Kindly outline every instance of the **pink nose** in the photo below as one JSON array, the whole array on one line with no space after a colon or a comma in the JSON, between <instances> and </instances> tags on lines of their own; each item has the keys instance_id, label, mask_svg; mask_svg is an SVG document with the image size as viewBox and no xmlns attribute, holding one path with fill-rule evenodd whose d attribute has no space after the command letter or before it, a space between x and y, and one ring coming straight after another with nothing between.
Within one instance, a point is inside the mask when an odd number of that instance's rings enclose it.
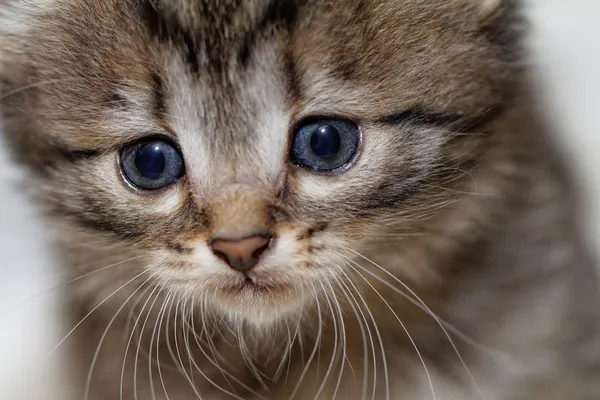
<instances>
[{"instance_id":1,"label":"pink nose","mask_svg":"<svg viewBox=\"0 0 600 400\"><path fill-rule=\"evenodd\" d=\"M273 237L262 235L254 235L247 237L233 240L231 239L215 238L210 241L210 246L213 252L230 266L235 269L242 272L246 272L253 268L258 262L261 256L271 243Z\"/></svg>"}]
</instances>

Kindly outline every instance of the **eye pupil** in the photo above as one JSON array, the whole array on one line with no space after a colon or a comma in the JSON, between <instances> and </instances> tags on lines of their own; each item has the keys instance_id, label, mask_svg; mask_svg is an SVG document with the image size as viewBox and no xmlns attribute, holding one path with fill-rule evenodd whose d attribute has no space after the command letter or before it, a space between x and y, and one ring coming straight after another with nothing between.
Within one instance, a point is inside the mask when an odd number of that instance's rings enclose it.
<instances>
[{"instance_id":1,"label":"eye pupil","mask_svg":"<svg viewBox=\"0 0 600 400\"><path fill-rule=\"evenodd\" d=\"M315 132L311 135L310 144L311 148L314 154L324 159L332 159L338 154L341 148L341 138L337 130L330 125L324 125L313 131Z\"/></svg>"},{"instance_id":2,"label":"eye pupil","mask_svg":"<svg viewBox=\"0 0 600 400\"><path fill-rule=\"evenodd\" d=\"M161 145L156 143L154 143L139 148L135 157L135 166L143 177L150 179L157 179L164 173L166 164L166 159L164 151Z\"/></svg>"}]
</instances>

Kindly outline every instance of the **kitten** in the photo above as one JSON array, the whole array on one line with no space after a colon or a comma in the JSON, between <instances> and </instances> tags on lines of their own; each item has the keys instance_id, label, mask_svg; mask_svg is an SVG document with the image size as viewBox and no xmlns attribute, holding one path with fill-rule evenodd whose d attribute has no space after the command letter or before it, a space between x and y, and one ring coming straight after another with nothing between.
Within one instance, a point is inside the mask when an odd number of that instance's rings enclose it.
<instances>
[{"instance_id":1,"label":"kitten","mask_svg":"<svg viewBox=\"0 0 600 400\"><path fill-rule=\"evenodd\" d=\"M83 399L444 399L600 399L600 339L597 312L599 290L594 266L580 238L571 180L537 116L521 45L523 23L518 2L511 0L245 0L13 0L0 18L2 104L13 155L29 168L31 193L47 214L66 267L76 281L67 286L74 329L68 340L80 349L73 361L81 374L75 376Z\"/></svg>"}]
</instances>

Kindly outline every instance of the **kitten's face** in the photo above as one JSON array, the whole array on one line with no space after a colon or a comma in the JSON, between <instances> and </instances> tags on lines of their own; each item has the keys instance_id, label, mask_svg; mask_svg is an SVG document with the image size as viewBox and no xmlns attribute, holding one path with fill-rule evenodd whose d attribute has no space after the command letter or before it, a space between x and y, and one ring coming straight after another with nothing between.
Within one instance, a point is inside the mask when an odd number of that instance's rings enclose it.
<instances>
[{"instance_id":1,"label":"kitten's face","mask_svg":"<svg viewBox=\"0 0 600 400\"><path fill-rule=\"evenodd\" d=\"M481 123L502 104L512 67L512 37L493 24L506 23L505 8L485 0L376 1L246 1L120 0L56 0L33 6L27 29L15 15L9 16L18 47L4 67L9 89L29 83L46 83L5 100L14 140L23 155L37 170L53 210L75 230L127 244L147 256L145 266L156 280L190 297L205 297L224 312L258 322L299 310L317 293L337 287L336 279L353 274L351 263L359 250L374 246L411 221L416 224L439 205L451 200L452 187L481 154L478 145L489 133Z\"/></svg>"}]
</instances>

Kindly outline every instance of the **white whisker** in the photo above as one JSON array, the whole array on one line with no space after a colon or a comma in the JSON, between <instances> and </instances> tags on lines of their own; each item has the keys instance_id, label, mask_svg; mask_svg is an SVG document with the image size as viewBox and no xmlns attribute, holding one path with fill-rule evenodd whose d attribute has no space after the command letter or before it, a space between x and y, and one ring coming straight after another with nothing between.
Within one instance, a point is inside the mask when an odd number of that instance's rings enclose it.
<instances>
[{"instance_id":1,"label":"white whisker","mask_svg":"<svg viewBox=\"0 0 600 400\"><path fill-rule=\"evenodd\" d=\"M144 256L137 256L100 268L77 277L70 280L65 283L61 283L48 289L36 294L29 297L13 307L11 310L7 311L0 316L0 319L6 318L18 310L29 302L34 300L38 298L43 295L48 294L54 291L65 287L71 284L81 280L96 273L104 271L111 268L123 265L131 261L132 261L140 258Z\"/></svg>"},{"instance_id":2,"label":"white whisker","mask_svg":"<svg viewBox=\"0 0 600 400\"><path fill-rule=\"evenodd\" d=\"M162 365L160 358L160 337L162 329L164 319L167 318L167 322L173 306L174 298L174 294L169 292L164 302L163 307L163 313L159 318L160 320L158 328L158 332L156 344L157 365L159 377L163 391L167 400L170 400L165 383L161 367ZM165 337L166 343L169 343L168 326L166 324L165 333ZM134 399L137 399L137 384L138 383L134 382Z\"/></svg>"},{"instance_id":3,"label":"white whisker","mask_svg":"<svg viewBox=\"0 0 600 400\"><path fill-rule=\"evenodd\" d=\"M338 323L335 317L335 312L331 302L330 297L324 285L321 283L322 288L332 316L333 327L334 331L334 343L330 362L327 369L322 382L317 392L314 397L314 400L317 400L324 389L335 363L337 355L339 342L338 344ZM332 296L335 297L335 293L332 293Z\"/></svg>"},{"instance_id":4,"label":"white whisker","mask_svg":"<svg viewBox=\"0 0 600 400\"><path fill-rule=\"evenodd\" d=\"M386 389L387 399L389 399L389 380L387 364L387 360L384 347L382 338L375 319L371 311L367 301L364 298L352 280L349 280L350 285L354 288L357 295L360 299L363 304L368 315L373 325L377 338L381 352L381 354L384 372L384 382ZM375 350L375 345L373 341L371 341L372 345L373 355L374 371L373 386L372 399L376 399L375 398L377 387L377 366L376 368L377 360ZM345 275L342 269L339 271Z\"/></svg>"},{"instance_id":5,"label":"white whisker","mask_svg":"<svg viewBox=\"0 0 600 400\"><path fill-rule=\"evenodd\" d=\"M205 374L195 361L191 352L189 341L189 336L188 334L185 342L187 353L188 351L188 357L191 364L195 369L202 377L220 391L236 399L240 400L244 400L244 399L231 391L229 391L218 384L213 380ZM186 332L189 333L191 325L187 324ZM192 297L191 303L193 308L194 297ZM199 349L201 346L197 341ZM192 311L190 315L193 315L193 309Z\"/></svg>"},{"instance_id":6,"label":"white whisker","mask_svg":"<svg viewBox=\"0 0 600 400\"><path fill-rule=\"evenodd\" d=\"M88 317L105 303L117 293L129 284L134 281L148 272L149 271L145 270L129 280L107 296L105 299L98 304L81 319L65 336L49 353L41 362L39 368L41 368L46 361L70 336Z\"/></svg>"},{"instance_id":7,"label":"white whisker","mask_svg":"<svg viewBox=\"0 0 600 400\"><path fill-rule=\"evenodd\" d=\"M140 289L152 279L153 279L156 274L153 274L137 288L131 293L123 303L117 310L114 315L109 322L102 335L93 357L86 381L84 396L84 400L88 399L89 395L93 372L96 363L101 349L102 344L106 337L112 325L120 313L125 307L129 300L135 296Z\"/></svg>"},{"instance_id":8,"label":"white whisker","mask_svg":"<svg viewBox=\"0 0 600 400\"><path fill-rule=\"evenodd\" d=\"M367 336L369 337L370 343L372 343L372 339L370 330L367 331L368 327L367 326L368 322L365 317L360 307L346 283L341 280L337 280L341 286L344 295L354 314L359 325L359 329L361 330L361 334L363 345L363 368L364 370L363 375L362 394L361 399L365 400L367 398L368 384L369 356L367 341Z\"/></svg>"},{"instance_id":9,"label":"white whisker","mask_svg":"<svg viewBox=\"0 0 600 400\"><path fill-rule=\"evenodd\" d=\"M454 342L439 318L424 302L418 295L403 282L388 271L373 261L361 254L349 248L347 249L370 263L394 279L407 290L410 294L414 296L427 313L427 314L431 316L442 330L467 373L475 388L480 398L485 399L480 388ZM390 284L388 286L407 299L410 299L410 297ZM388 284L384 280L373 274L373 276L380 280L381 283ZM355 264L368 273L372 273L357 263Z\"/></svg>"},{"instance_id":10,"label":"white whisker","mask_svg":"<svg viewBox=\"0 0 600 400\"><path fill-rule=\"evenodd\" d=\"M159 288L157 285L146 302L143 306L137 319L134 325L130 339L134 335L136 327L139 321L139 316L141 316L149 301L152 297L155 292L157 293L146 314L146 316L142 325L137 343L135 354L133 376L137 377L138 364L138 360L144 331L152 310L166 284L162 284ZM130 342L128 343L125 357L126 357ZM123 381L123 369L121 379L121 386ZM125 364L125 358L124 360L124 366Z\"/></svg>"},{"instance_id":11,"label":"white whisker","mask_svg":"<svg viewBox=\"0 0 600 400\"><path fill-rule=\"evenodd\" d=\"M293 400L300 388L300 386L306 375L313 360L316 355L319 346L321 341L323 325L321 309L320 304L317 292L316 294L313 288L311 292L316 303L318 316L318 327L317 336L315 340L315 344L307 362L288 400Z\"/></svg>"},{"instance_id":12,"label":"white whisker","mask_svg":"<svg viewBox=\"0 0 600 400\"><path fill-rule=\"evenodd\" d=\"M156 396L152 368L152 359L153 345L155 338L157 334L157 330L160 322L162 322L162 317L165 311L168 299L168 296L163 297L163 302L159 309L152 333L150 341L148 356L148 374L152 400L156 400ZM161 294L160 291L157 295L157 299ZM163 290L165 285L161 286L161 291ZM157 359L158 357L158 348L157 350Z\"/></svg>"},{"instance_id":13,"label":"white whisker","mask_svg":"<svg viewBox=\"0 0 600 400\"><path fill-rule=\"evenodd\" d=\"M151 293L148 297L146 301L143 305L135 321L128 339L124 355L121 372L120 383L120 400L123 400L123 390L124 376L126 367L126 363L127 357L131 343L135 334L135 330L140 320L144 310L148 303L152 298L154 294L159 288L158 286L155 286ZM152 287L150 287L140 296L140 301L145 294ZM158 293L154 301L155 303L158 298ZM129 327L126 327L127 331L129 331ZM129 315L128 320L132 317ZM146 317L147 322L148 317Z\"/></svg>"},{"instance_id":14,"label":"white whisker","mask_svg":"<svg viewBox=\"0 0 600 400\"><path fill-rule=\"evenodd\" d=\"M332 398L331 400L335 400L340 387L343 375L344 367L348 359L346 347L347 347L346 336L346 332L344 320L343 313L334 289L330 282L326 282L329 288L333 295L334 304L335 304L337 312L337 318L339 318L342 352L342 362L340 368L340 370ZM348 361L351 370L353 368ZM344 290L340 286L340 290ZM336 278L336 283L338 283Z\"/></svg>"},{"instance_id":15,"label":"white whisker","mask_svg":"<svg viewBox=\"0 0 600 400\"><path fill-rule=\"evenodd\" d=\"M53 84L62 83L82 78L72 77L68 78L64 78L37 82L27 85L22 86L6 93L2 96L0 96L0 100L4 100L9 97L27 90Z\"/></svg>"},{"instance_id":16,"label":"white whisker","mask_svg":"<svg viewBox=\"0 0 600 400\"><path fill-rule=\"evenodd\" d=\"M429 371L426 365L425 361L420 352L415 342L406 327L397 314L385 299L375 287L353 266L348 262L348 266L354 270L368 285L375 292L388 308L392 313L399 323L409 339L418 356L423 367L432 393L433 399L437 400L437 397L434 388L433 382ZM388 390L386 398L389 398L389 392Z\"/></svg>"},{"instance_id":17,"label":"white whisker","mask_svg":"<svg viewBox=\"0 0 600 400\"><path fill-rule=\"evenodd\" d=\"M177 355L177 360L174 360L183 375L186 379L193 391L197 398L202 399L202 396L198 392L196 387L191 377L190 377L185 369L184 364L182 360L180 351L178 338L179 334L177 327L179 311L181 304L181 297L177 297L177 302L175 308L175 314L173 318L173 332L175 343L175 347ZM168 345L169 349L171 347Z\"/></svg>"}]
</instances>

